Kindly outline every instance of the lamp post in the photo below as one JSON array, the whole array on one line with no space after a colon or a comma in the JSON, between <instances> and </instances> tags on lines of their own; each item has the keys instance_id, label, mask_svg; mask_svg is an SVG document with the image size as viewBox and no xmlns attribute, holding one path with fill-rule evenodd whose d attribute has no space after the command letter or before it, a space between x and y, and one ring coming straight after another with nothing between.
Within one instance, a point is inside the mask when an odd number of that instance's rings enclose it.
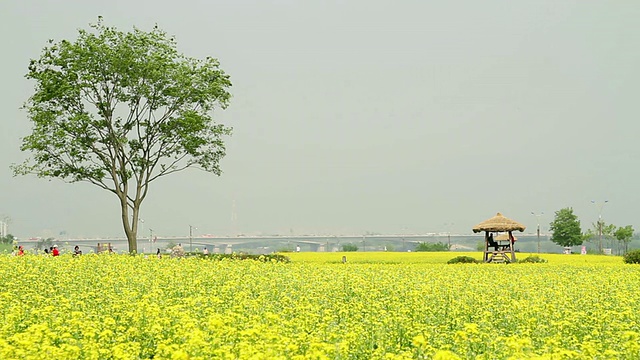
<instances>
[{"instance_id":1,"label":"lamp post","mask_svg":"<svg viewBox=\"0 0 640 360\"><path fill-rule=\"evenodd\" d=\"M591 203L598 206L599 208L598 223L599 243L599 253L602 253L603 249L602 248L602 219L602 211L605 204L609 202L610 201L606 200L603 202L596 202L595 200L591 200Z\"/></svg>"},{"instance_id":2,"label":"lamp post","mask_svg":"<svg viewBox=\"0 0 640 360\"><path fill-rule=\"evenodd\" d=\"M448 242L448 249L450 252L451 248L451 227L455 224L453 223L446 223L444 224L448 231L447 230Z\"/></svg>"},{"instance_id":3,"label":"lamp post","mask_svg":"<svg viewBox=\"0 0 640 360\"><path fill-rule=\"evenodd\" d=\"M139 218L138 220L141 224L141 227L139 233L142 233L144 230L144 219Z\"/></svg>"},{"instance_id":4,"label":"lamp post","mask_svg":"<svg viewBox=\"0 0 640 360\"><path fill-rule=\"evenodd\" d=\"M152 248L153 231L153 229L149 228L150 234L149 242L150 244L150 251L151 255L153 253Z\"/></svg>"},{"instance_id":5,"label":"lamp post","mask_svg":"<svg viewBox=\"0 0 640 360\"><path fill-rule=\"evenodd\" d=\"M193 229L197 229L198 228L191 225L189 225L189 236L190 252L192 252L192 245Z\"/></svg>"},{"instance_id":6,"label":"lamp post","mask_svg":"<svg viewBox=\"0 0 640 360\"><path fill-rule=\"evenodd\" d=\"M538 240L537 248L539 254L541 252L540 235L540 218L543 214L544 216L544 212L537 214L533 212L530 213L537 218L537 242Z\"/></svg>"}]
</instances>

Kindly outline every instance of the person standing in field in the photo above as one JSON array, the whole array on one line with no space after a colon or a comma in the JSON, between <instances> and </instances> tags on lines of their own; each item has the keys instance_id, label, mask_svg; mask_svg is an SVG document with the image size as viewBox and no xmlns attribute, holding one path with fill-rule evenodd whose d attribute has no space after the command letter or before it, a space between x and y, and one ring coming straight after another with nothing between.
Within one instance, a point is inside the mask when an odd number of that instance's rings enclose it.
<instances>
[{"instance_id":1,"label":"person standing in field","mask_svg":"<svg viewBox=\"0 0 640 360\"><path fill-rule=\"evenodd\" d=\"M161 258L161 252L159 247L157 250L156 256L157 255L158 258Z\"/></svg>"},{"instance_id":2,"label":"person standing in field","mask_svg":"<svg viewBox=\"0 0 640 360\"><path fill-rule=\"evenodd\" d=\"M81 255L82 255L82 251L80 250L78 245L77 244L74 248L74 256Z\"/></svg>"},{"instance_id":3,"label":"person standing in field","mask_svg":"<svg viewBox=\"0 0 640 360\"><path fill-rule=\"evenodd\" d=\"M21 244L18 248L18 251L16 255L19 256L23 256L24 254L24 250L22 245Z\"/></svg>"},{"instance_id":4,"label":"person standing in field","mask_svg":"<svg viewBox=\"0 0 640 360\"><path fill-rule=\"evenodd\" d=\"M58 246L56 245L54 245L51 252L52 254L52 256L59 256L60 254L59 249L58 251Z\"/></svg>"},{"instance_id":5,"label":"person standing in field","mask_svg":"<svg viewBox=\"0 0 640 360\"><path fill-rule=\"evenodd\" d=\"M208 249L206 248L208 247L204 247L203 253L204 255L208 255L209 253Z\"/></svg>"}]
</instances>

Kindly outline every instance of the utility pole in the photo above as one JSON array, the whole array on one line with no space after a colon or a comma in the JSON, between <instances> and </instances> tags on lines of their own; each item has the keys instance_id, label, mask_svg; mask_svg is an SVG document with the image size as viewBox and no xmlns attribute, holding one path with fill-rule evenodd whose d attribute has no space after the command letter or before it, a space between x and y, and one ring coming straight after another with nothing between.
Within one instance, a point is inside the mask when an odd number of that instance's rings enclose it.
<instances>
[{"instance_id":1,"label":"utility pole","mask_svg":"<svg viewBox=\"0 0 640 360\"><path fill-rule=\"evenodd\" d=\"M544 212L537 214L533 212L530 213L537 218L537 239L538 243L537 245L538 255L541 251L540 236L540 216L544 215Z\"/></svg>"},{"instance_id":2,"label":"utility pole","mask_svg":"<svg viewBox=\"0 0 640 360\"><path fill-rule=\"evenodd\" d=\"M598 223L599 243L599 252L601 255L603 251L602 244L602 234L603 230L602 225L603 225L602 220L602 211L605 204L608 203L608 199L603 202L599 203L594 200L590 200L592 201L590 202L599 207Z\"/></svg>"},{"instance_id":3,"label":"utility pole","mask_svg":"<svg viewBox=\"0 0 640 360\"><path fill-rule=\"evenodd\" d=\"M448 243L448 250L451 251L451 227L455 224L453 223L446 223L444 224L447 229Z\"/></svg>"},{"instance_id":4,"label":"utility pole","mask_svg":"<svg viewBox=\"0 0 640 360\"><path fill-rule=\"evenodd\" d=\"M149 228L150 234L149 242L150 244L150 253L153 254L152 245L153 233L153 229Z\"/></svg>"},{"instance_id":5,"label":"utility pole","mask_svg":"<svg viewBox=\"0 0 640 360\"><path fill-rule=\"evenodd\" d=\"M192 243L193 231L194 227L196 230L197 228L191 225L189 225L189 236L190 252L192 252Z\"/></svg>"},{"instance_id":6,"label":"utility pole","mask_svg":"<svg viewBox=\"0 0 640 360\"><path fill-rule=\"evenodd\" d=\"M237 215L236 201L235 198L232 200L231 219L231 228L232 236L236 237L239 235L237 225L238 216Z\"/></svg>"}]
</instances>

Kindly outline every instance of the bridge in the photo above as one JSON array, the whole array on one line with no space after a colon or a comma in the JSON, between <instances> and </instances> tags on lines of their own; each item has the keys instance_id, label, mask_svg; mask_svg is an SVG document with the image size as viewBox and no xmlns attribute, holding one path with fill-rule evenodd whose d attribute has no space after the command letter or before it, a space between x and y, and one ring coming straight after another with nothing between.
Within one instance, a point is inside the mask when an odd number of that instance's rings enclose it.
<instances>
[{"instance_id":1,"label":"bridge","mask_svg":"<svg viewBox=\"0 0 640 360\"><path fill-rule=\"evenodd\" d=\"M340 251L343 244L353 244L365 251L384 251L385 247L398 251L407 251L412 249L418 244L423 242L432 243L441 242L450 244L453 250L474 250L478 241L483 239L481 235L431 233L404 235L400 234L384 235L342 235L270 236L166 236L159 236L152 238L138 238L138 252L151 253L159 249L163 250L170 246L181 244L185 251L201 250L206 246L210 252L228 253L242 251L254 253L269 253L282 250L293 250L298 246L304 251L317 251L324 252ZM96 251L99 243L104 246L110 244L116 252L128 252L128 243L125 237L111 238L77 238L55 239L53 243L64 249L73 249L77 244L84 253ZM19 244L27 249L36 247L40 239L19 240ZM533 239L536 235L520 235L519 240Z\"/></svg>"}]
</instances>

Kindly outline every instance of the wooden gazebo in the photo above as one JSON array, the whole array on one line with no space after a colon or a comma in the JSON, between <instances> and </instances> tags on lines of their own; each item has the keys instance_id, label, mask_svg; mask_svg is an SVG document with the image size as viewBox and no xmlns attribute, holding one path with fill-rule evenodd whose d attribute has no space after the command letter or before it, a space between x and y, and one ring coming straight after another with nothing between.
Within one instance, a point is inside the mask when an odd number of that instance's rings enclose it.
<instances>
[{"instance_id":1,"label":"wooden gazebo","mask_svg":"<svg viewBox=\"0 0 640 360\"><path fill-rule=\"evenodd\" d=\"M511 232L518 230L522 233L526 227L518 222L504 217L501 213L497 213L497 215L480 223L473 227L473 232L476 233L483 231L485 232L485 242L483 260L485 262L515 262L516 260L514 245L516 239ZM507 233L500 236L493 237L495 233Z\"/></svg>"}]
</instances>

